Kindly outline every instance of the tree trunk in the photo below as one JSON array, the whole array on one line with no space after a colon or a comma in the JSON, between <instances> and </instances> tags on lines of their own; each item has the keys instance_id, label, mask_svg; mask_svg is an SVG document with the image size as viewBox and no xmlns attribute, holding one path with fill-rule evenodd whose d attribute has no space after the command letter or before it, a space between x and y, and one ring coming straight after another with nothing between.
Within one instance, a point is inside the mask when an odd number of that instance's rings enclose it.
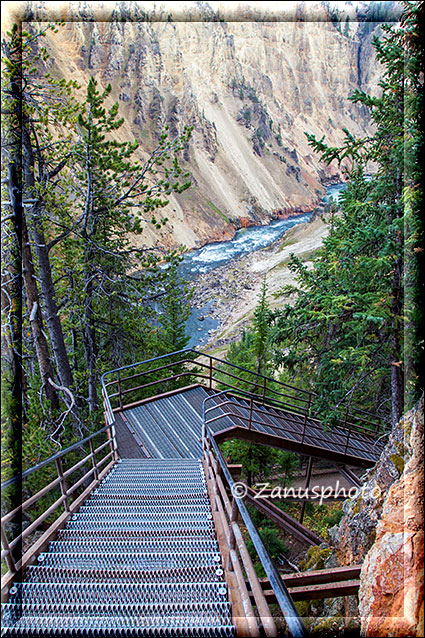
<instances>
[{"instance_id":1,"label":"tree trunk","mask_svg":"<svg viewBox=\"0 0 425 638\"><path fill-rule=\"evenodd\" d=\"M404 376L402 356L402 330L401 326L404 322L403 316L404 312L404 292L403 288L404 280L404 267L403 250L404 238L400 230L396 235L396 245L400 255L395 259L392 287L392 331L391 335L392 355L393 359L391 369L391 386L392 426L395 426L400 419L404 411ZM402 197L403 179L403 175L397 166L395 170L395 202L397 205L397 209L396 217L400 219L403 214ZM401 123L403 120L403 102L401 98L399 110Z\"/></svg>"},{"instance_id":2,"label":"tree trunk","mask_svg":"<svg viewBox=\"0 0 425 638\"><path fill-rule=\"evenodd\" d=\"M8 189L12 212L12 230L9 236L5 237L6 227L2 223L2 259L8 254L9 263L7 268L2 266L2 284L1 301L3 318L1 347L2 361L2 381L7 386L8 402L8 412L5 416L10 425L10 441L8 442L10 451L10 467L12 474L19 474L22 469L22 434L23 408L22 401L25 372L22 363L22 283L21 260L21 227L23 215L19 159L15 159L17 166L12 160L8 166ZM17 482L17 486L11 497L11 505L13 509L20 501L21 480Z\"/></svg>"},{"instance_id":3,"label":"tree trunk","mask_svg":"<svg viewBox=\"0 0 425 638\"><path fill-rule=\"evenodd\" d=\"M85 266L84 309L84 348L86 356L86 362L88 374L88 399L90 413L98 408L97 391L97 381L96 366L97 352L96 329L94 320L93 305L94 288L93 281L94 273L91 267L94 257L92 249L87 246L84 255Z\"/></svg>"},{"instance_id":4,"label":"tree trunk","mask_svg":"<svg viewBox=\"0 0 425 638\"><path fill-rule=\"evenodd\" d=\"M402 312L402 259L400 256L396 261L394 272L393 287L393 294L392 311L393 315L391 339L392 349L391 386L392 426L394 426L400 419L404 411L404 379L402 355L401 340L401 333L400 324Z\"/></svg>"},{"instance_id":5,"label":"tree trunk","mask_svg":"<svg viewBox=\"0 0 425 638\"><path fill-rule=\"evenodd\" d=\"M248 487L252 488L253 478L252 465L253 453L252 446L250 443L248 450L248 460L247 477L247 481Z\"/></svg>"},{"instance_id":6,"label":"tree trunk","mask_svg":"<svg viewBox=\"0 0 425 638\"><path fill-rule=\"evenodd\" d=\"M46 320L55 360L61 384L71 390L74 386L74 381L66 347L61 323L55 298L55 293L50 260L41 221L37 217L39 213L33 210L33 234L35 242L39 271L40 283L45 312Z\"/></svg>"},{"instance_id":7,"label":"tree trunk","mask_svg":"<svg viewBox=\"0 0 425 638\"><path fill-rule=\"evenodd\" d=\"M52 408L57 409L59 406L59 399L56 391L50 383L48 379L54 380L54 372L49 352L48 344L43 331L43 320L41 312L39 295L35 275L34 267L25 216L24 214L22 220L22 264L24 283L30 319L30 323L35 345L37 359L43 386L47 397L51 402Z\"/></svg>"},{"instance_id":8,"label":"tree trunk","mask_svg":"<svg viewBox=\"0 0 425 638\"><path fill-rule=\"evenodd\" d=\"M67 352L61 323L56 302L50 259L41 218L41 202L38 202L31 207L32 230L39 269L40 286L45 312L46 321L57 369L61 384L71 390L74 386L74 380ZM31 140L28 132L24 125L22 136L23 161L25 190L31 194L35 194L34 165L34 158Z\"/></svg>"},{"instance_id":9,"label":"tree trunk","mask_svg":"<svg viewBox=\"0 0 425 638\"><path fill-rule=\"evenodd\" d=\"M94 411L98 408L97 390L96 359L97 355L96 332L94 322L93 310L92 306L93 300L93 286L91 277L93 276L88 267L86 273L87 283L85 288L86 296L84 304L84 318L85 322L84 329L84 344L88 374L88 400L90 413ZM90 257L86 258L90 261Z\"/></svg>"}]
</instances>

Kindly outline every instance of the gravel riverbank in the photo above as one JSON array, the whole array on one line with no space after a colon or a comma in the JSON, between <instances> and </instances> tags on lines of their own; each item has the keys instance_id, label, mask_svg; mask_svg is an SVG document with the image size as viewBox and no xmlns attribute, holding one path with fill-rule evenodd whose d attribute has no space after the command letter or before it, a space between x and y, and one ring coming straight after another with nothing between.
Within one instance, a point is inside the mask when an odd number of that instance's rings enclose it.
<instances>
[{"instance_id":1,"label":"gravel riverbank","mask_svg":"<svg viewBox=\"0 0 425 638\"><path fill-rule=\"evenodd\" d=\"M274 308L289 301L279 294L283 286L294 282L294 277L288 266L291 253L307 259L319 248L328 231L328 225L317 215L312 221L295 226L286 232L284 236L266 248L254 252L244 257L230 261L226 264L197 277L191 282L195 289L192 303L195 308L203 308L208 306L208 316L217 320L219 324L217 330L210 330L207 339L199 346L203 348L207 347L224 352L230 343L239 337L244 327L250 323L260 292L263 279L266 278L270 306ZM200 321L204 320L201 314Z\"/></svg>"}]
</instances>

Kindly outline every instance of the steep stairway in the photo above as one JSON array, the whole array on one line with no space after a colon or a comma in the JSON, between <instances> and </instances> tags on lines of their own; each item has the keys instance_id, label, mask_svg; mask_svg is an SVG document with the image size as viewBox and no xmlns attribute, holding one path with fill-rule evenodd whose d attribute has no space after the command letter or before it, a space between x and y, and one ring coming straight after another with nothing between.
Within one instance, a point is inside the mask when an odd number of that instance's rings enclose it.
<instances>
[{"instance_id":1,"label":"steep stairway","mask_svg":"<svg viewBox=\"0 0 425 638\"><path fill-rule=\"evenodd\" d=\"M64 528L50 544L47 552L39 555L38 564L28 567L24 575L24 581L11 587L9 602L3 606L2 635L57 637L61 636L233 636L235 632L232 620L202 463L197 459L121 459Z\"/></svg>"}]
</instances>

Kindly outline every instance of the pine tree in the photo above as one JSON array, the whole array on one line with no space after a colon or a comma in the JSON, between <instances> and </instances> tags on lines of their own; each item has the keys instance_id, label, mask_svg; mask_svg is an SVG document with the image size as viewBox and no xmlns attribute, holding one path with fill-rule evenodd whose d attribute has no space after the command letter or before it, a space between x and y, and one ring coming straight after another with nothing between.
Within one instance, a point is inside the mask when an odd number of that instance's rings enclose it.
<instances>
[{"instance_id":1,"label":"pine tree","mask_svg":"<svg viewBox=\"0 0 425 638\"><path fill-rule=\"evenodd\" d=\"M376 126L375 135L357 140L347 131L344 147L332 147L308 134L310 144L326 163L351 161L348 188L342 200L342 215L332 219L329 235L310 270L301 260L293 257L290 267L297 274L298 286L286 288L286 292L297 294L294 307L286 306L276 314L275 343L279 345L277 361L293 368L303 368L305 376L311 375L314 388L318 394L315 407L332 420L335 407L354 398L385 416L391 415L392 424L398 421L404 409L404 356L403 331L405 326L404 285L406 279L403 232L406 220L405 198L413 186L412 175L404 173L405 161L415 150L418 140L414 122L417 114L412 113L413 122L406 121L404 106L420 89L417 78L418 58L405 49L405 30L390 26L383 26L384 38L374 41L378 60L383 64L382 95L375 98L357 90L351 99L367 107ZM372 178L365 176L370 161L378 168ZM405 138L408 130L412 138Z\"/></svg>"},{"instance_id":2,"label":"pine tree","mask_svg":"<svg viewBox=\"0 0 425 638\"><path fill-rule=\"evenodd\" d=\"M223 363L222 368L220 389L226 389L226 383L236 384L238 388L257 395L262 393L263 385L261 377L255 378L250 372L255 372L260 375L273 376L273 367L270 334L270 323L271 313L267 296L268 287L264 278L258 298L258 302L255 308L252 324L248 329L244 329L240 340L231 343L226 356L227 362L245 369L237 371L238 380L230 379L224 372L235 374L235 369ZM283 458L279 451L263 446L243 441L233 441L227 444L226 451L236 462L242 463L244 472L249 486L253 484L255 477L267 478L273 466ZM266 394L273 394L273 384L269 380Z\"/></svg>"},{"instance_id":3,"label":"pine tree","mask_svg":"<svg viewBox=\"0 0 425 638\"><path fill-rule=\"evenodd\" d=\"M146 162L141 163L134 158L138 142L119 142L112 134L122 126L124 120L118 117L118 103L107 109L105 103L112 91L109 84L104 91L98 91L96 79L92 78L88 83L85 111L78 119L80 138L74 149L75 165L74 173L81 204L80 222L74 233L80 266L79 273L80 279L74 301L81 309L82 333L88 389L88 402L91 412L95 411L98 405L97 389L99 372L106 361L108 366L121 365L128 356L134 357L135 349L146 353L146 341L150 340L151 327L149 306L144 301L167 275L156 267L160 257L153 252L133 247L130 243L129 233L141 233L146 223L160 226L154 215L155 210L166 206L171 192L183 192L190 184L180 168L177 157L190 137L191 129L187 127L183 134L171 142L166 132L161 135L159 143ZM171 263L177 256L168 254ZM138 270L139 276L131 275Z\"/></svg>"},{"instance_id":4,"label":"pine tree","mask_svg":"<svg viewBox=\"0 0 425 638\"><path fill-rule=\"evenodd\" d=\"M273 367L271 343L271 332L270 327L272 314L269 305L267 295L268 290L265 278L258 296L258 303L254 310L254 315L251 325L243 331L240 339L230 344L226 357L228 362L246 369L238 371L239 381L234 381L240 389L256 393L261 393L261 379L257 382L251 372L271 377L273 373ZM232 372L232 368L224 364L221 370ZM226 374L221 374L222 381L226 383ZM270 382L267 387L272 388Z\"/></svg>"},{"instance_id":5,"label":"pine tree","mask_svg":"<svg viewBox=\"0 0 425 638\"><path fill-rule=\"evenodd\" d=\"M160 326L158 351L164 354L181 350L186 347L190 337L186 332L186 322L190 314L190 299L193 293L181 279L178 275L177 263L173 262L166 268L166 279L164 282L164 291L160 298L159 302L161 310L158 321Z\"/></svg>"},{"instance_id":6,"label":"pine tree","mask_svg":"<svg viewBox=\"0 0 425 638\"><path fill-rule=\"evenodd\" d=\"M270 359L270 321L271 315L267 297L267 287L266 278L264 278L259 296L259 300L254 312L253 325L253 348L257 363L256 372L260 374L266 374L265 370Z\"/></svg>"},{"instance_id":7,"label":"pine tree","mask_svg":"<svg viewBox=\"0 0 425 638\"><path fill-rule=\"evenodd\" d=\"M74 384L53 289L49 242L45 235L44 220L49 216L48 207L54 181L64 168L69 150L69 136L66 129L71 125L76 108L70 96L76 82L57 81L39 70L48 57L47 52L39 43L47 31L58 28L49 24L39 31L23 32L15 25L2 43L4 70L4 148L7 161L7 180L10 206L12 213L3 220L2 229L4 255L10 255L11 259L2 271L3 283L2 310L10 316L10 343L17 358L22 358L22 330L27 312L40 376L42 397L46 396L54 410L59 406L59 396L67 404L69 412L74 410L68 398ZM15 383L23 370L25 379L29 367L22 360L15 366ZM52 130L60 123L62 127L62 137L53 136ZM20 260L23 268L23 279L19 270L11 264ZM24 399L21 404L25 410L27 403ZM31 362L34 356L26 354ZM15 272L11 277L10 265ZM45 338L49 333L50 343ZM24 379L25 388L29 384Z\"/></svg>"},{"instance_id":8,"label":"pine tree","mask_svg":"<svg viewBox=\"0 0 425 638\"><path fill-rule=\"evenodd\" d=\"M85 104L81 105L73 98L76 83L56 79L43 67L49 56L40 42L46 30L58 28L47 24L41 31L22 32L16 26L3 43L5 92L3 115L6 119L6 139L8 211L2 218L3 258L2 283L2 312L6 320L2 339L3 351L9 353L7 375L14 411L9 404L7 416L12 424L11 435L15 443L20 441L22 421L25 425L24 451L31 455L31 464L50 452L52 446L81 436L81 427L98 427L97 381L100 373L105 370L157 354L160 347L158 324L149 300L154 292L164 287L170 275L158 267L159 260L178 261L178 254L131 247L128 237L131 232L140 233L146 224L161 225L154 217L155 210L166 205L170 194L183 191L189 184L176 158L189 139L191 128L186 128L182 135L170 141L164 131L157 146L144 163L133 158L138 142L116 142L115 133L122 124L116 104L108 109L104 106L111 89L99 92L93 79L89 84ZM20 463L20 449L12 457ZM93 415L88 419L86 404Z\"/></svg>"}]
</instances>

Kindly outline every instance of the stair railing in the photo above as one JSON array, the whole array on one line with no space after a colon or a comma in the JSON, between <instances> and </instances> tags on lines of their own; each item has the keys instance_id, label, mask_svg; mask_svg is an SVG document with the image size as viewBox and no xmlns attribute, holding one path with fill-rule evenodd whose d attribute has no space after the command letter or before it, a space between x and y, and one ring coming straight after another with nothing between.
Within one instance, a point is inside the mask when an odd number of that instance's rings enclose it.
<instances>
[{"instance_id":1,"label":"stair railing","mask_svg":"<svg viewBox=\"0 0 425 638\"><path fill-rule=\"evenodd\" d=\"M47 545L56 533L65 523L71 514L76 512L82 503L108 472L118 459L117 447L113 427L109 423L104 427L19 474L1 483L2 501L22 501L1 517L1 559L6 563L7 571L2 578L1 585L2 599L7 595L7 590L22 570L33 563L37 556ZM53 470L50 475L51 481L35 493L22 500L23 493L30 493L24 481L46 467ZM60 490L60 496L35 518L24 527L22 519L26 512L46 497L48 501L55 497L55 491ZM46 525L53 516L57 518L35 539L35 534L42 525ZM95 447L95 439L104 433L108 439ZM77 462L74 453L81 453L85 456ZM65 468L65 461L73 463L70 467ZM7 494L8 490L16 492L12 496ZM88 443L89 454L85 448ZM78 495L79 488L84 491ZM78 477L72 479L76 472ZM59 513L62 506L63 512ZM105 454L100 458L101 453Z\"/></svg>"},{"instance_id":2,"label":"stair railing","mask_svg":"<svg viewBox=\"0 0 425 638\"><path fill-rule=\"evenodd\" d=\"M218 422L220 432L218 436L215 426L216 436L225 437L234 433L235 427L253 431L250 440L259 442L263 441L265 408L274 409L274 419L270 424L275 433L267 435L269 439L274 436L281 436L291 442L292 449L300 453L309 446L329 446L329 434L319 419L311 417L305 419L299 414L285 410L276 404L275 400L268 397L263 398L245 390L238 390L234 392L223 390L210 395L205 399L203 417L207 425L211 426ZM340 462L347 456L352 456L353 460L361 449L352 436L353 428L343 424L338 424L337 428L331 431L333 444L339 447L326 450L330 459ZM357 425L355 432L376 438L376 433ZM295 433L299 438L294 438ZM228 428L232 431L227 433Z\"/></svg>"},{"instance_id":3,"label":"stair railing","mask_svg":"<svg viewBox=\"0 0 425 638\"><path fill-rule=\"evenodd\" d=\"M207 486L213 510L213 516L224 564L226 578L228 583L232 606L232 613L238 634L253 636L276 636L281 635L270 610L237 521L240 518L252 542L275 595L290 634L295 638L309 635L297 609L254 524L242 499L243 494L239 492L241 485L234 482L222 453L210 431L205 416L205 400L203 404L203 430L202 434L203 462L207 480ZM258 612L254 612L253 602ZM247 577L245 581L243 570Z\"/></svg>"}]
</instances>

